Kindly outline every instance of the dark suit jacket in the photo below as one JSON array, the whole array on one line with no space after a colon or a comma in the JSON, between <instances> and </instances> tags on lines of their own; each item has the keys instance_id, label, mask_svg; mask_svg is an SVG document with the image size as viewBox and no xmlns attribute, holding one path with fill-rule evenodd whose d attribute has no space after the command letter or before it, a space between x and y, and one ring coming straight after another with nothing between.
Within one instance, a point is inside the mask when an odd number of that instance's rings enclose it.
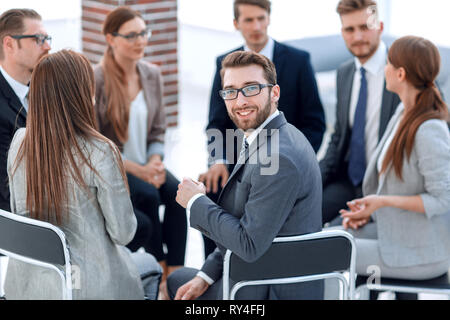
<instances>
[{"instance_id":1,"label":"dark suit jacket","mask_svg":"<svg viewBox=\"0 0 450 320\"><path fill-rule=\"evenodd\" d=\"M311 66L309 53L297 49L275 41L273 60L277 73L277 80L281 90L281 96L279 102L279 110L283 112L288 122L292 124L304 134L313 147L314 151L317 152L321 145L323 136L325 129L325 118L322 104L320 99L312 65ZM220 73L222 61L226 55L232 52L245 49L241 47L217 58L217 68L213 83L210 100L209 119L207 129L217 129L221 131L223 137L226 137L225 133L227 129L236 129L236 127L228 115L224 101L219 95L219 92L222 88ZM224 138L223 156L226 156L225 142ZM208 133L208 141L211 142L211 137ZM234 163L233 159L226 159Z\"/></svg>"},{"instance_id":2,"label":"dark suit jacket","mask_svg":"<svg viewBox=\"0 0 450 320\"><path fill-rule=\"evenodd\" d=\"M320 167L324 186L331 181L337 176L340 176L347 172L347 166L349 155L349 144L351 136L351 131L348 123L353 81L356 70L354 59L352 59L340 66L337 72L337 95L336 118L335 128L325 156L320 162ZM388 123L400 102L399 97L395 94L388 91L384 87L380 117L380 122L378 140L382 137Z\"/></svg>"},{"instance_id":3,"label":"dark suit jacket","mask_svg":"<svg viewBox=\"0 0 450 320\"><path fill-rule=\"evenodd\" d=\"M249 262L255 261L267 251L275 237L299 235L321 231L321 213L322 191L319 168L314 151L302 133L286 122L285 115L281 114L267 124L268 138L255 140L250 146L247 157L250 161L236 165L216 204L207 197L203 196L194 201L190 209L190 224L216 242L218 247L205 261L202 271L215 281L222 278L223 259L226 249L230 249L242 259ZM270 299L312 298L321 299L321 283L311 284L306 291L303 285L269 286L268 293ZM278 169L269 174L264 174L261 170L272 166L278 158ZM266 157L267 150L272 150L271 161ZM262 156L256 161L251 161L255 155ZM278 135L271 133L272 129L277 129ZM267 166L262 164L271 163ZM245 298L256 298L253 296Z\"/></svg>"},{"instance_id":4,"label":"dark suit jacket","mask_svg":"<svg viewBox=\"0 0 450 320\"><path fill-rule=\"evenodd\" d=\"M14 135L17 129L26 126L26 112L17 96L1 73L0 74L0 209L10 211L10 201L7 170L7 156L10 145Z\"/></svg>"}]
</instances>

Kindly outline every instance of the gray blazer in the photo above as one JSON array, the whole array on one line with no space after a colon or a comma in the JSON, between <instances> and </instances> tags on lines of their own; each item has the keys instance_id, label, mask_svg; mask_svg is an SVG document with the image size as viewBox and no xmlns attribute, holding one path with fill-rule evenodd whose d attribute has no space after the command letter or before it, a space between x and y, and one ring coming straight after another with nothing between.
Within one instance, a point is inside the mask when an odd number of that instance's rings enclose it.
<instances>
[{"instance_id":1,"label":"gray blazer","mask_svg":"<svg viewBox=\"0 0 450 320\"><path fill-rule=\"evenodd\" d=\"M424 203L426 214L407 211L395 208L387 207L378 210L373 216L376 221L381 256L386 265L393 267L405 267L423 264L442 262L450 259L450 136L446 122L441 120L428 120L421 125L416 133L414 146L409 161L405 158L403 165L403 182L397 177L393 168L388 169L384 177L378 178L377 162L383 146L403 113L403 107L401 104L389 123L385 133L368 165L363 184L363 193L367 195L372 194L405 196L420 195Z\"/></svg>"},{"instance_id":2,"label":"gray blazer","mask_svg":"<svg viewBox=\"0 0 450 320\"><path fill-rule=\"evenodd\" d=\"M79 139L80 143L92 161L92 166L96 169L103 179L94 174L87 166L82 167L82 175L90 190L90 195L80 188L73 180L69 180L69 190L74 190L69 199L69 212L62 222L61 228L65 234L69 247L75 280L73 294L74 299L143 299L144 293L138 271L125 247L133 238L137 225L129 195L124 182L116 164L111 146L104 142L97 141L89 142ZM59 277L54 272L10 259L5 286L7 299L60 299L61 286ZM12 213L27 216L26 203L26 181L24 160L18 167L14 175L11 175L19 147L25 135L25 129L19 129L12 142L8 158L8 171L10 183ZM56 224L54 220L48 222Z\"/></svg>"},{"instance_id":3,"label":"gray blazer","mask_svg":"<svg viewBox=\"0 0 450 320\"><path fill-rule=\"evenodd\" d=\"M230 176L216 204L204 195L193 202L190 212L190 224L216 242L218 247L205 261L202 271L215 281L222 279L223 259L226 249L229 249L246 261L255 261L267 251L275 237L298 235L321 231L321 213L322 191L319 167L313 149L302 133L292 125L287 123L282 113L265 126L269 133L267 139L260 139L251 144L247 160L258 154L261 158L256 161L248 161L244 164L237 164ZM269 290L270 299L311 298L320 298L321 283L302 290L300 285L292 285L286 292L282 286L271 286ZM275 158L279 158L279 168L277 173L270 175L261 175L261 169L269 167L262 164L267 162L267 151L262 151L263 147L273 151L277 142L271 129L277 129L279 141L279 152L274 151L271 166Z\"/></svg>"},{"instance_id":4,"label":"gray blazer","mask_svg":"<svg viewBox=\"0 0 450 320\"><path fill-rule=\"evenodd\" d=\"M343 172L347 172L347 168L345 164L348 163L349 155L349 145L351 137L351 131L348 124L349 118L349 113L354 75L356 71L354 58L341 65L337 72L337 94L336 117L334 132L329 143L326 154L320 162L320 167L322 176L322 180L325 185L333 179L337 175ZM395 94L388 91L384 88L383 92L380 116L380 124L379 128L378 139L382 137L389 121L400 101L399 97Z\"/></svg>"}]
</instances>

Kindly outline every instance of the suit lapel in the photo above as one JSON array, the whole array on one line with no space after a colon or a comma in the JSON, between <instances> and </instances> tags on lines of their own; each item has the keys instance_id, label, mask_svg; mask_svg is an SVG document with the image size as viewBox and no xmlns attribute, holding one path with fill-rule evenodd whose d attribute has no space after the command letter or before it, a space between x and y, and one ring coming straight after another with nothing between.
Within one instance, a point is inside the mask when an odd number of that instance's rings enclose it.
<instances>
[{"instance_id":1,"label":"suit lapel","mask_svg":"<svg viewBox=\"0 0 450 320\"><path fill-rule=\"evenodd\" d=\"M17 115L16 123L20 118L24 121L26 121L26 112L19 99L11 87L1 73L0 74L0 89L3 94L3 95L8 101L9 106L12 108Z\"/></svg>"},{"instance_id":2,"label":"suit lapel","mask_svg":"<svg viewBox=\"0 0 450 320\"><path fill-rule=\"evenodd\" d=\"M385 81L384 87L382 101L380 116L379 134L379 138L378 138L380 141L386 129L388 123L391 117L395 111L397 107L400 102L398 97L395 93L389 92L386 88L386 83Z\"/></svg>"},{"instance_id":3,"label":"suit lapel","mask_svg":"<svg viewBox=\"0 0 450 320\"><path fill-rule=\"evenodd\" d=\"M273 64L274 63L278 75L277 78L280 79L283 77L281 75L285 61L284 55L285 51L285 50L284 46L276 41L274 41Z\"/></svg>"},{"instance_id":4,"label":"suit lapel","mask_svg":"<svg viewBox=\"0 0 450 320\"><path fill-rule=\"evenodd\" d=\"M343 70L343 78L344 80L342 84L343 100L343 106L342 111L344 111L339 114L343 117L340 122L343 124L342 129L347 132L348 128L349 116L351 99L354 79L356 70L356 67L354 63L351 63L347 70Z\"/></svg>"},{"instance_id":5,"label":"suit lapel","mask_svg":"<svg viewBox=\"0 0 450 320\"><path fill-rule=\"evenodd\" d=\"M370 160L366 170L367 179L364 179L364 194L374 193L382 187L385 180L384 177L380 180L378 176L378 172L377 165L380 154L383 149L386 142L389 136L390 136L403 112L399 108L396 113L392 117L387 125L387 127L373 155Z\"/></svg>"},{"instance_id":6,"label":"suit lapel","mask_svg":"<svg viewBox=\"0 0 450 320\"><path fill-rule=\"evenodd\" d=\"M272 135L272 129L279 129L283 125L287 123L283 113L280 110L280 115L271 120L264 128L267 132L267 136L262 136L260 132L256 140L257 144L253 143L249 147L249 151L245 158L245 162L236 164L227 182L219 196L218 203L219 203L225 191L235 176L244 166L248 159L263 146L267 143L268 138Z\"/></svg>"}]
</instances>

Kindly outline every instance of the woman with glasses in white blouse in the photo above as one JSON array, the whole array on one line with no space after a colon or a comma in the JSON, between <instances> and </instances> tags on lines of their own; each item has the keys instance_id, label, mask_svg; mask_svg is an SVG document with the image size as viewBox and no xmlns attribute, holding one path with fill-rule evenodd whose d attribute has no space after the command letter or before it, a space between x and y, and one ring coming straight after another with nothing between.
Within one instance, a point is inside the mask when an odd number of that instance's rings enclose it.
<instances>
[{"instance_id":1,"label":"woman with glasses in white blouse","mask_svg":"<svg viewBox=\"0 0 450 320\"><path fill-rule=\"evenodd\" d=\"M95 69L96 87L96 109L100 132L116 143L122 154L125 169L127 174L133 205L138 222L138 229L135 239L128 247L133 251L142 246L157 258L164 270L162 285L167 275L184 264L187 230L187 219L185 211L175 200L177 189L179 182L165 167L163 162L164 146L164 137L166 126L166 116L162 101L163 93L163 81L158 67L142 60L150 32L140 14L126 7L119 7L107 15L103 28L108 46L101 62ZM164 221L159 221L159 204L165 204ZM163 243L167 248L167 254L163 250Z\"/></svg>"}]
</instances>

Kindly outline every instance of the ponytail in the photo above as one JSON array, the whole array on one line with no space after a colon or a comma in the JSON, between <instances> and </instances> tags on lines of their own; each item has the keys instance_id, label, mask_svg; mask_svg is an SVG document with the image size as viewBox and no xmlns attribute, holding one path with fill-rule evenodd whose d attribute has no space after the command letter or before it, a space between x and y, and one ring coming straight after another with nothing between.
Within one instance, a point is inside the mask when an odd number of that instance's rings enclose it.
<instances>
[{"instance_id":1,"label":"ponytail","mask_svg":"<svg viewBox=\"0 0 450 320\"><path fill-rule=\"evenodd\" d=\"M404 156L405 154L409 160L414 146L415 136L421 124L428 120L437 119L448 121L448 110L447 106L443 100L439 91L434 83L440 68L440 56L438 50L430 41L417 37L410 36L401 38L394 42L389 51L389 60L392 65L397 68L403 67L406 72L407 81L420 91L416 98L415 105L411 108L406 110L393 139L389 147L383 162L380 174L385 173L392 164L398 178L403 179L402 173ZM415 61L421 61L420 65Z\"/></svg>"}]
</instances>

